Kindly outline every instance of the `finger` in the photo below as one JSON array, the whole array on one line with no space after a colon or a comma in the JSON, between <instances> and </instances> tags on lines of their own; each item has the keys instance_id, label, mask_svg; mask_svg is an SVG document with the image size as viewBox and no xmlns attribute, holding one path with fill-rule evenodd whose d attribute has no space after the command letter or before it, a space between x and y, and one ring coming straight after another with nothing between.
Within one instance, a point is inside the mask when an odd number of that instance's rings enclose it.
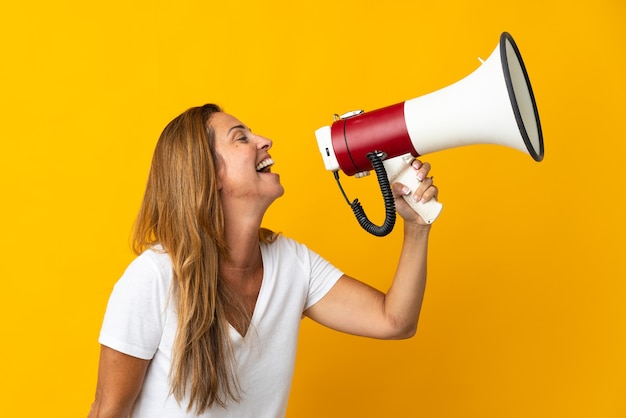
<instances>
[{"instance_id":1,"label":"finger","mask_svg":"<svg viewBox=\"0 0 626 418\"><path fill-rule=\"evenodd\" d=\"M433 182L431 177L427 177L418 183L418 185L413 194L413 200L417 201L421 200L423 194L431 185L432 187Z\"/></svg>"},{"instance_id":2,"label":"finger","mask_svg":"<svg viewBox=\"0 0 626 418\"><path fill-rule=\"evenodd\" d=\"M421 201L425 203L426 202L431 201L429 200L434 199L436 200L438 196L438 188L433 185L430 187L422 194Z\"/></svg>"},{"instance_id":3,"label":"finger","mask_svg":"<svg viewBox=\"0 0 626 418\"><path fill-rule=\"evenodd\" d=\"M408 196L411 192L410 188L402 183L396 182L391 185L392 192L394 196L395 197Z\"/></svg>"},{"instance_id":4,"label":"finger","mask_svg":"<svg viewBox=\"0 0 626 418\"><path fill-rule=\"evenodd\" d=\"M431 169L431 165L427 162L423 162L419 167L416 174L417 178L421 181L422 181L427 178L429 173ZM411 166L415 167L415 164Z\"/></svg>"}]
</instances>

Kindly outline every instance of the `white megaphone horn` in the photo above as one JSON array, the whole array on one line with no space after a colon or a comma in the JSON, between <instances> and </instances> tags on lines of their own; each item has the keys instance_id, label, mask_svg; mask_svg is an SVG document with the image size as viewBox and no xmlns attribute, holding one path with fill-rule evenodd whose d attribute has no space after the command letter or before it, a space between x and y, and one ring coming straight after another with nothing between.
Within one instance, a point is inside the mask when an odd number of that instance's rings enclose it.
<instances>
[{"instance_id":1,"label":"white megaphone horn","mask_svg":"<svg viewBox=\"0 0 626 418\"><path fill-rule=\"evenodd\" d=\"M389 186L391 182L398 181L408 186L413 193L419 182L408 168L414 158L431 152L473 144L498 144L517 149L528 154L536 161L542 161L544 153L543 137L536 103L528 75L520 53L511 35L505 32L501 35L499 44L479 68L458 82L429 94L369 112L355 111L341 116L330 126L324 126L315 132L320 152L327 170L333 171L338 181L338 169L349 175L363 176L374 169L378 177L386 204L386 218L383 226L376 226L369 221L357 200L350 202L342 191L362 227L374 235L383 236L391 232L395 223L395 207ZM433 200L424 204L414 202L409 195L405 199L426 222L433 222L441 211L441 204Z\"/></svg>"}]
</instances>

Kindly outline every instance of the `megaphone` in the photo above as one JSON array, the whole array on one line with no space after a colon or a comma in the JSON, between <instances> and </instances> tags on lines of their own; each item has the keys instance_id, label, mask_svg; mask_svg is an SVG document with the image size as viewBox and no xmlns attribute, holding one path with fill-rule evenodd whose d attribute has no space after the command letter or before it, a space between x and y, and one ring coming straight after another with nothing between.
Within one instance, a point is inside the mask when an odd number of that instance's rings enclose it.
<instances>
[{"instance_id":1,"label":"megaphone","mask_svg":"<svg viewBox=\"0 0 626 418\"><path fill-rule=\"evenodd\" d=\"M480 67L460 81L429 94L369 112L355 111L336 117L332 125L319 128L315 133L319 149L327 170L333 171L344 197L353 210L360 225L367 231L377 236L388 235L395 223L395 206L390 187L391 182L399 181L411 188L411 194L404 199L428 223L434 222L443 206L435 200L424 203L414 202L410 197L420 183L409 167L416 157L436 151L473 144L494 144L506 146L527 153L536 161L542 161L544 154L543 137L535 99L527 72L517 45L509 33L503 32L496 48ZM349 176L363 177L373 169L376 173L385 202L386 218L382 226L378 226L369 221L357 199L350 203L339 181L338 170Z\"/></svg>"}]
</instances>

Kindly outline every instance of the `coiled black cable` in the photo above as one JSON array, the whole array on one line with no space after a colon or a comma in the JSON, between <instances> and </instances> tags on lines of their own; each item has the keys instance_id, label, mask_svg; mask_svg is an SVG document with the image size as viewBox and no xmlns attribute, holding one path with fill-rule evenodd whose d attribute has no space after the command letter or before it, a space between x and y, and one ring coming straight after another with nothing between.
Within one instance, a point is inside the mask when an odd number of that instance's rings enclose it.
<instances>
[{"instance_id":1,"label":"coiled black cable","mask_svg":"<svg viewBox=\"0 0 626 418\"><path fill-rule=\"evenodd\" d=\"M377 152L367 153L367 157L371 162L377 177L385 205L385 220L381 226L376 225L370 221L357 198L350 204L350 206L358 222L364 230L373 235L381 237L387 235L393 230L396 219L396 214L394 197L392 193L388 177L381 158Z\"/></svg>"}]
</instances>

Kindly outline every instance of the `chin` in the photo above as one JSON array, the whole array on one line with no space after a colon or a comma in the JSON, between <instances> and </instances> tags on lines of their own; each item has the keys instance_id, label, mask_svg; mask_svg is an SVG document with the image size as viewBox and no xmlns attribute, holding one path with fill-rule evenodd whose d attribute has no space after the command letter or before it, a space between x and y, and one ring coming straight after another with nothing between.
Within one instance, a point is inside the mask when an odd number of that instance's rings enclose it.
<instances>
[{"instance_id":1,"label":"chin","mask_svg":"<svg viewBox=\"0 0 626 418\"><path fill-rule=\"evenodd\" d=\"M283 188L281 184L280 189L280 190L277 194L276 198L278 198L284 195L284 191L285 193L284 186Z\"/></svg>"}]
</instances>

